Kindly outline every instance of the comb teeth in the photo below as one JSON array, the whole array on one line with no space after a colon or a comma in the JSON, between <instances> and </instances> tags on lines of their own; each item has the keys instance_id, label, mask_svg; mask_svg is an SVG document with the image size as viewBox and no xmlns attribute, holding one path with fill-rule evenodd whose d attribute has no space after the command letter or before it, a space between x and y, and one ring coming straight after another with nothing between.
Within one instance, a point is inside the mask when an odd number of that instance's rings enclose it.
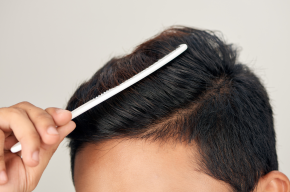
<instances>
[{"instance_id":1,"label":"comb teeth","mask_svg":"<svg viewBox=\"0 0 290 192\"><path fill-rule=\"evenodd\" d=\"M96 99L100 96L105 94L113 90L118 86L126 82L127 81L129 81L137 75L140 74L138 73L136 74L123 82L120 84L116 86L105 91L93 99ZM154 67L152 66L158 62L161 62L167 58L169 56L167 55L162 58L158 60L158 61L144 69L140 72L140 73L151 68Z\"/></svg>"},{"instance_id":2,"label":"comb teeth","mask_svg":"<svg viewBox=\"0 0 290 192\"><path fill-rule=\"evenodd\" d=\"M130 78L117 86L113 88L107 90L91 100L72 111L72 119L76 118L76 117L95 106L108 99L118 93L131 86L137 82L141 80L160 68L178 56L182 53L187 49L187 45L185 44L181 44L173 51L156 62L140 72Z\"/></svg>"},{"instance_id":3,"label":"comb teeth","mask_svg":"<svg viewBox=\"0 0 290 192\"><path fill-rule=\"evenodd\" d=\"M163 66L178 56L182 53L187 49L187 45L186 44L182 44L178 46L178 48L173 51L156 62L142 71L138 73L132 77L115 87L105 91L93 99L80 106L74 110L72 112L72 119L73 119L90 109L108 99L118 93L129 87L149 75ZM18 142L10 149L12 153L15 153L21 151L21 144Z\"/></svg>"}]
</instances>

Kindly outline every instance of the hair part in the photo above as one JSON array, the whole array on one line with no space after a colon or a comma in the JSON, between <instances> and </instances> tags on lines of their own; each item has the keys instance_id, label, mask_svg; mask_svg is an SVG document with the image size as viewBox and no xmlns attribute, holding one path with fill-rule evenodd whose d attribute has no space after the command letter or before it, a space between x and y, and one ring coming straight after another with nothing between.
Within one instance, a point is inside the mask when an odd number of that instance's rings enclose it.
<instances>
[{"instance_id":1,"label":"hair part","mask_svg":"<svg viewBox=\"0 0 290 192\"><path fill-rule=\"evenodd\" d=\"M154 73L137 83L78 117L74 120L77 126L75 130L67 136L70 140L72 175L74 168L74 161L76 153L87 143L96 143L115 138L134 138L159 140L165 142L170 139L190 143L195 142L199 148L200 160L199 165L201 170L212 177L227 183L236 191L243 192L253 191L260 177L273 170L278 169L272 111L267 92L256 75L245 65L237 62L237 51L232 45L227 44L212 31L200 30L188 27L174 26L138 46L131 54L121 57L112 59L94 74L92 78L81 85L75 92L68 103L67 109L72 110L107 90L116 86L148 67L181 44L187 44L188 48L185 52Z\"/></svg>"}]
</instances>

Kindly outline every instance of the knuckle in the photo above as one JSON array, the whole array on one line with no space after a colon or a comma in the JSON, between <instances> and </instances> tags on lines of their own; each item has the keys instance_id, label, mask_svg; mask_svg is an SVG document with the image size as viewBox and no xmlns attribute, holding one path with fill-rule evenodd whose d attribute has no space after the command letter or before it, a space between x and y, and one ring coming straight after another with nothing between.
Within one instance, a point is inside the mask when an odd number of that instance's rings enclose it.
<instances>
[{"instance_id":1,"label":"knuckle","mask_svg":"<svg viewBox=\"0 0 290 192\"><path fill-rule=\"evenodd\" d=\"M50 107L48 108L46 108L45 111L47 112L53 109Z\"/></svg>"},{"instance_id":2,"label":"knuckle","mask_svg":"<svg viewBox=\"0 0 290 192\"><path fill-rule=\"evenodd\" d=\"M39 113L36 115L36 119L45 120L52 120L52 117L50 115L45 112L40 112L42 113Z\"/></svg>"},{"instance_id":3,"label":"knuckle","mask_svg":"<svg viewBox=\"0 0 290 192\"><path fill-rule=\"evenodd\" d=\"M18 106L27 106L30 105L28 106L32 105L32 104L26 101L23 101L15 105Z\"/></svg>"},{"instance_id":4,"label":"knuckle","mask_svg":"<svg viewBox=\"0 0 290 192\"><path fill-rule=\"evenodd\" d=\"M21 116L25 115L26 113L24 110L18 107L12 107L10 108L9 109L9 113L12 114L10 115L14 117Z\"/></svg>"},{"instance_id":5,"label":"knuckle","mask_svg":"<svg viewBox=\"0 0 290 192\"><path fill-rule=\"evenodd\" d=\"M53 126L55 125L54 121L50 115L45 113L39 113L41 114L37 114L35 117L35 125L37 129L44 129L50 127L48 126Z\"/></svg>"},{"instance_id":6,"label":"knuckle","mask_svg":"<svg viewBox=\"0 0 290 192\"><path fill-rule=\"evenodd\" d=\"M55 112L55 108L49 107L51 108L47 108L45 109L46 113L49 113L47 114L51 115Z\"/></svg>"}]
</instances>

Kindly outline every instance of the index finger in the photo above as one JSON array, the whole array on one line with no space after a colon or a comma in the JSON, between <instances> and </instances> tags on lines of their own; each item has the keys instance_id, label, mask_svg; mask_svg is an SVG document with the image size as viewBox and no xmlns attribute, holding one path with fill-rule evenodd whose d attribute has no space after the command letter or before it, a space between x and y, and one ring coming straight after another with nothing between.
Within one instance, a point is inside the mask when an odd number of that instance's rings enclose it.
<instances>
[{"instance_id":1,"label":"index finger","mask_svg":"<svg viewBox=\"0 0 290 192\"><path fill-rule=\"evenodd\" d=\"M72 117L72 113L70 111L62 109L51 107L44 110L46 111L46 112L52 116L54 120L56 125L58 126L62 126L65 125L71 121Z\"/></svg>"}]
</instances>

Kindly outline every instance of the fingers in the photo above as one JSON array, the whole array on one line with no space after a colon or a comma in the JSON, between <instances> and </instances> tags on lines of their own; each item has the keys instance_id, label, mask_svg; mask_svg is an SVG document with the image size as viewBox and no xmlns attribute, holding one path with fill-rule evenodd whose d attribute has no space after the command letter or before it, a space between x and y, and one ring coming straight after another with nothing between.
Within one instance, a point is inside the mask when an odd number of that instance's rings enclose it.
<instances>
[{"instance_id":1,"label":"fingers","mask_svg":"<svg viewBox=\"0 0 290 192\"><path fill-rule=\"evenodd\" d=\"M70 122L71 118L71 112L55 108L50 108L43 110L27 102L22 102L8 108L0 108L0 127L5 133L13 131L15 136L22 146L22 155L24 163L29 166L34 166L38 165L39 159L39 151L41 142L48 145L54 145L60 141L60 135L56 126L62 126ZM14 140L8 141L6 137L6 139L9 145L15 142ZM44 148L49 148L49 146L44 146Z\"/></svg>"},{"instance_id":2,"label":"fingers","mask_svg":"<svg viewBox=\"0 0 290 192\"><path fill-rule=\"evenodd\" d=\"M47 151L50 151L51 155L54 153L58 146L63 140L66 136L74 130L76 126L75 122L71 121L70 122L63 126L58 127L58 130L60 137L59 141L55 144L51 146L43 146L43 149Z\"/></svg>"},{"instance_id":3,"label":"fingers","mask_svg":"<svg viewBox=\"0 0 290 192\"><path fill-rule=\"evenodd\" d=\"M70 122L63 126L59 127L60 139L58 143L48 150L50 150L50 153L47 154L51 154L52 155L56 150L59 145L63 140L66 136L74 130L76 126L75 122L71 121Z\"/></svg>"},{"instance_id":4,"label":"fingers","mask_svg":"<svg viewBox=\"0 0 290 192\"><path fill-rule=\"evenodd\" d=\"M6 171L4 156L4 147L5 137L4 132L0 130L0 185L4 184L8 181Z\"/></svg>"},{"instance_id":5,"label":"fingers","mask_svg":"<svg viewBox=\"0 0 290 192\"><path fill-rule=\"evenodd\" d=\"M69 123L59 128L60 140L59 144L69 133L70 133L74 130L76 126L75 122L71 121Z\"/></svg>"},{"instance_id":6,"label":"fingers","mask_svg":"<svg viewBox=\"0 0 290 192\"><path fill-rule=\"evenodd\" d=\"M38 163L39 159L38 157L40 145L40 137L33 124L24 110L20 108L1 108L0 111L0 126L3 131L7 131L7 132L12 130L15 136L22 146L22 155L24 163L28 165L29 166L36 166Z\"/></svg>"},{"instance_id":7,"label":"fingers","mask_svg":"<svg viewBox=\"0 0 290 192\"><path fill-rule=\"evenodd\" d=\"M70 111L54 108L50 108L43 110L27 102L23 102L7 108L0 108L0 185L8 183L7 172L12 171L7 163L5 167L4 152L6 163L10 156L17 159L18 157L11 153L9 149L16 143L19 141L22 146L22 151L17 154L22 156L22 158L25 168L26 175L29 175L39 179L47 165L50 159L63 139L76 127L75 123L71 121L72 115ZM10 174L9 179L10 181Z\"/></svg>"},{"instance_id":8,"label":"fingers","mask_svg":"<svg viewBox=\"0 0 290 192\"><path fill-rule=\"evenodd\" d=\"M57 126L62 126L70 122L72 117L72 115L70 111L62 109L54 108L49 108L45 109L46 112L52 116Z\"/></svg>"},{"instance_id":9,"label":"fingers","mask_svg":"<svg viewBox=\"0 0 290 192\"><path fill-rule=\"evenodd\" d=\"M53 118L46 111L31 104L27 102L22 102L22 103L15 105L15 106L25 110L31 121L34 125L41 138L44 143L49 145L54 144L59 140L59 134L56 128L56 125Z\"/></svg>"},{"instance_id":10,"label":"fingers","mask_svg":"<svg viewBox=\"0 0 290 192\"><path fill-rule=\"evenodd\" d=\"M48 164L52 156L57 149L59 145L67 135L73 131L75 129L76 125L73 121L70 121L70 122L63 126L59 127L58 128L60 139L56 144L52 145L47 148L42 148L40 151L40 162L38 166L36 167L29 167L28 166L27 171L31 171L36 174L41 174L37 176L40 177L42 173Z\"/></svg>"}]
</instances>

